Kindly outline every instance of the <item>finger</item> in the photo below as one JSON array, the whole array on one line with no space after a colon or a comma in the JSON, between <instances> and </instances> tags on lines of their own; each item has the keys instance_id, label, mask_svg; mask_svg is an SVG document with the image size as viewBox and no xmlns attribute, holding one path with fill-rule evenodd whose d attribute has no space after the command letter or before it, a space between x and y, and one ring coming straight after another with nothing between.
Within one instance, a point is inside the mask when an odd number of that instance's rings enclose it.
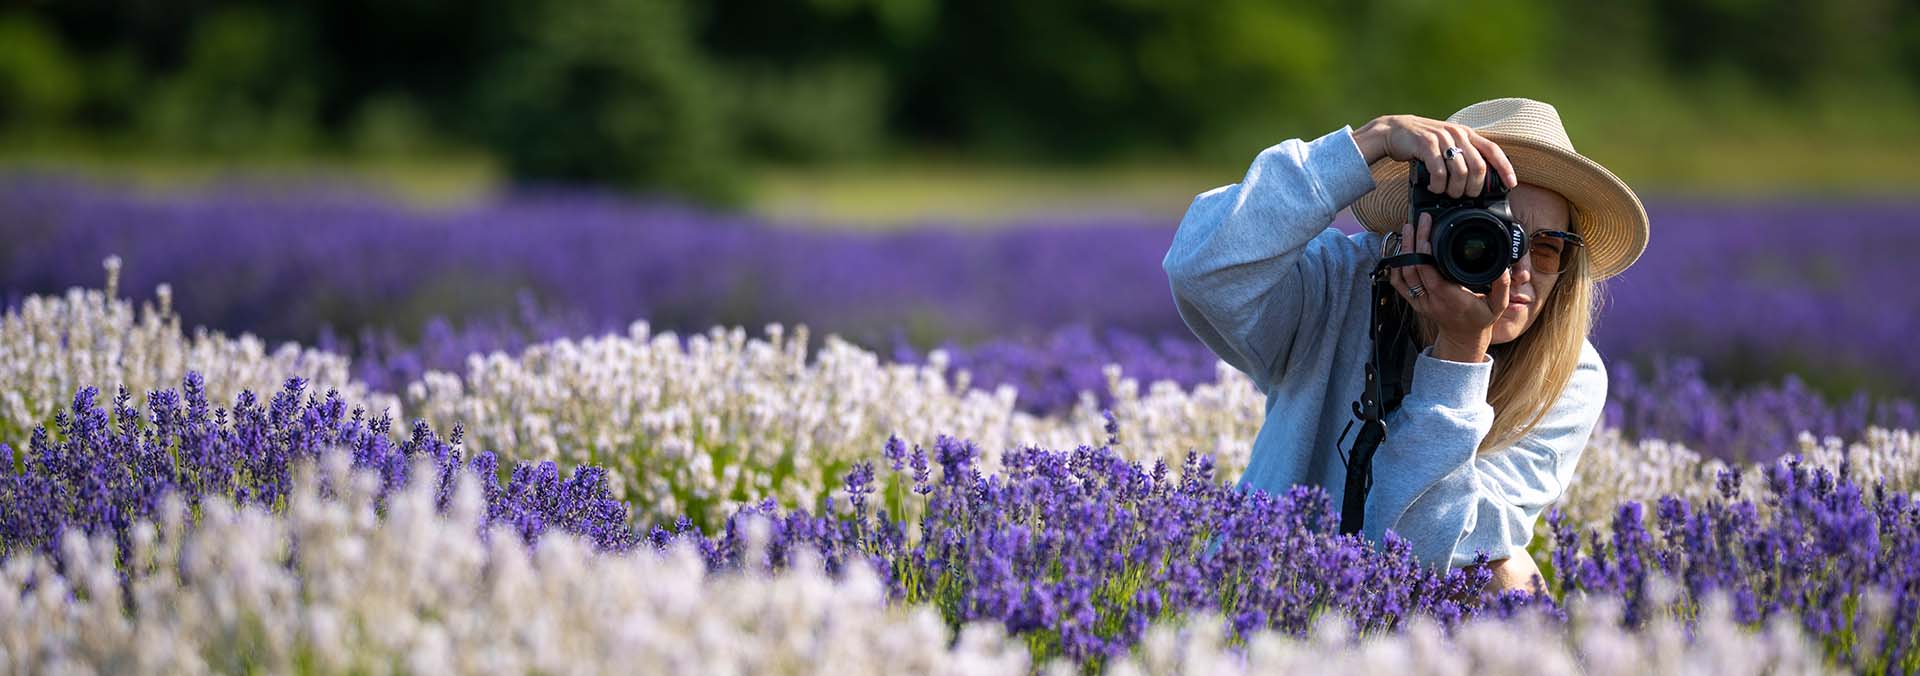
<instances>
[{"instance_id":1,"label":"finger","mask_svg":"<svg viewBox=\"0 0 1920 676\"><path fill-rule=\"evenodd\" d=\"M1410 282L1422 286L1430 291L1437 291L1445 281L1431 264L1422 263L1418 265L1410 266ZM1431 233L1432 217L1431 213L1424 212L1419 215L1418 224L1413 234L1416 252L1431 255L1433 251L1430 239Z\"/></svg>"},{"instance_id":2,"label":"finger","mask_svg":"<svg viewBox=\"0 0 1920 676\"><path fill-rule=\"evenodd\" d=\"M1498 144L1476 132L1471 132L1471 139L1491 169L1496 172L1503 180L1505 186L1509 189L1516 187L1518 183L1516 170L1504 151Z\"/></svg>"},{"instance_id":3,"label":"finger","mask_svg":"<svg viewBox=\"0 0 1920 676\"><path fill-rule=\"evenodd\" d=\"M1390 272L1394 279L1398 281L1398 287L1401 291L1403 297L1410 303L1418 303L1419 299L1411 293L1411 287L1418 282L1409 272L1409 268L1405 266L1394 267ZM1409 253L1415 251L1414 238L1414 231L1411 223L1403 223L1397 253Z\"/></svg>"},{"instance_id":4,"label":"finger","mask_svg":"<svg viewBox=\"0 0 1920 676\"><path fill-rule=\"evenodd\" d=\"M1430 233L1432 214L1428 212L1419 213L1417 224L1408 224L1408 235L1414 242L1414 252L1432 254L1431 242L1427 238Z\"/></svg>"},{"instance_id":5,"label":"finger","mask_svg":"<svg viewBox=\"0 0 1920 676\"><path fill-rule=\"evenodd\" d=\"M1510 300L1511 283L1513 274L1512 268L1508 268L1490 284L1489 292L1484 295L1488 307L1495 318L1502 316L1506 310Z\"/></svg>"},{"instance_id":6,"label":"finger","mask_svg":"<svg viewBox=\"0 0 1920 676\"><path fill-rule=\"evenodd\" d=\"M1399 266L1388 269L1390 283L1410 305L1420 302L1411 292L1411 286L1415 283L1406 266ZM1394 254L1411 253L1414 249L1411 243L1413 231L1411 223L1403 223L1401 229L1396 233L1399 237L1393 250Z\"/></svg>"},{"instance_id":7,"label":"finger","mask_svg":"<svg viewBox=\"0 0 1920 676\"><path fill-rule=\"evenodd\" d=\"M1443 194L1446 189L1449 171L1447 161L1441 157L1442 150L1445 146L1443 137L1436 135L1429 135L1421 157L1430 174L1430 180L1426 190L1435 194Z\"/></svg>"},{"instance_id":8,"label":"finger","mask_svg":"<svg viewBox=\"0 0 1920 676\"><path fill-rule=\"evenodd\" d=\"M1424 313L1424 307L1431 297L1431 289L1420 286L1410 267L1400 267L1394 269L1399 288L1402 296L1415 311ZM1420 288L1420 294L1413 293L1416 287Z\"/></svg>"},{"instance_id":9,"label":"finger","mask_svg":"<svg viewBox=\"0 0 1920 676\"><path fill-rule=\"evenodd\" d=\"M1444 128L1444 140L1445 146L1461 149L1451 160L1447 160L1448 173L1447 188L1447 195L1454 197L1460 197L1465 193L1468 177L1468 165L1464 155L1466 146L1470 145L1460 140L1451 128Z\"/></svg>"},{"instance_id":10,"label":"finger","mask_svg":"<svg viewBox=\"0 0 1920 676\"><path fill-rule=\"evenodd\" d=\"M1488 175L1488 166L1478 146L1473 140L1474 135L1470 128L1460 130L1461 145L1467 169L1466 195L1476 197L1482 194L1485 188Z\"/></svg>"}]
</instances>

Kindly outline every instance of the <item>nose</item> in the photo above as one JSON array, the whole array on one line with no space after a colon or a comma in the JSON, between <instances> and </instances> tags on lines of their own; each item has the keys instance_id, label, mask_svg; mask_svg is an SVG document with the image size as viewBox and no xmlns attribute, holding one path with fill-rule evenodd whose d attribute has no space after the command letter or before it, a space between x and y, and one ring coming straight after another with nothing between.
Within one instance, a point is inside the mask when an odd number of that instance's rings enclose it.
<instances>
[{"instance_id":1,"label":"nose","mask_svg":"<svg viewBox=\"0 0 1920 676\"><path fill-rule=\"evenodd\" d=\"M1524 284L1530 282L1533 272L1530 252L1523 254L1520 259L1512 268L1511 289L1518 289Z\"/></svg>"}]
</instances>

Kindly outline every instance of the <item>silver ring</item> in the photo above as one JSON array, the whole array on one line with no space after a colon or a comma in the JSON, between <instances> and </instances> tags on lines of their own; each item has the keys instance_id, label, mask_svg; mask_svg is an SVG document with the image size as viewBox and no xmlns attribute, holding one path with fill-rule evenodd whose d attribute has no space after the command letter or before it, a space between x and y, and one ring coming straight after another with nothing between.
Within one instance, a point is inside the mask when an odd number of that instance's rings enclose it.
<instances>
[{"instance_id":1,"label":"silver ring","mask_svg":"<svg viewBox=\"0 0 1920 676\"><path fill-rule=\"evenodd\" d=\"M1443 159L1450 160L1460 156L1464 151L1458 147L1448 147L1443 152Z\"/></svg>"},{"instance_id":2,"label":"silver ring","mask_svg":"<svg viewBox=\"0 0 1920 676\"><path fill-rule=\"evenodd\" d=\"M1417 298L1424 294L1424 285L1416 284L1409 288L1410 296Z\"/></svg>"}]
</instances>

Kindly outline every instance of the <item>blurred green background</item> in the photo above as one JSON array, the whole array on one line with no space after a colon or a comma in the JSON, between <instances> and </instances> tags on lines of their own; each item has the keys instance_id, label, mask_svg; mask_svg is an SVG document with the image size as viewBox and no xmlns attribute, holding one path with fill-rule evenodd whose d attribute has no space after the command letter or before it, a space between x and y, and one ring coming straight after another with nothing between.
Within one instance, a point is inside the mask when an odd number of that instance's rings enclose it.
<instances>
[{"instance_id":1,"label":"blurred green background","mask_svg":"<svg viewBox=\"0 0 1920 676\"><path fill-rule=\"evenodd\" d=\"M67 0L10 2L0 12L0 162L183 182L229 173L343 174L391 185L424 200L455 199L511 181L601 184L848 226L935 217L960 220L1055 208L1181 209L1197 190L1234 180L1260 147L1397 112L1441 118L1473 100L1522 95L1556 104L1577 147L1647 194L1901 193L1920 182L1908 150L1920 147L1920 3L1880 0L1786 3L1704 0L1543 3L1506 0L1337 2L1118 0L796 0L371 1Z\"/></svg>"}]
</instances>

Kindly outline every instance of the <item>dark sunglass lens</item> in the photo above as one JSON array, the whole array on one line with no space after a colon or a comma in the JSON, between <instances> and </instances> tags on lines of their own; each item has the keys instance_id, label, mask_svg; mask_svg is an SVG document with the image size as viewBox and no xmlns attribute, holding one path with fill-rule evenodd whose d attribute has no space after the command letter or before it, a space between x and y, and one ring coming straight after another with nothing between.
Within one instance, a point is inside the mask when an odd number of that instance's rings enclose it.
<instances>
[{"instance_id":1,"label":"dark sunglass lens","mask_svg":"<svg viewBox=\"0 0 1920 676\"><path fill-rule=\"evenodd\" d=\"M1535 272L1543 274L1558 274L1565 268L1569 255L1567 242L1557 237L1541 234L1531 238L1531 252L1532 262Z\"/></svg>"}]
</instances>

